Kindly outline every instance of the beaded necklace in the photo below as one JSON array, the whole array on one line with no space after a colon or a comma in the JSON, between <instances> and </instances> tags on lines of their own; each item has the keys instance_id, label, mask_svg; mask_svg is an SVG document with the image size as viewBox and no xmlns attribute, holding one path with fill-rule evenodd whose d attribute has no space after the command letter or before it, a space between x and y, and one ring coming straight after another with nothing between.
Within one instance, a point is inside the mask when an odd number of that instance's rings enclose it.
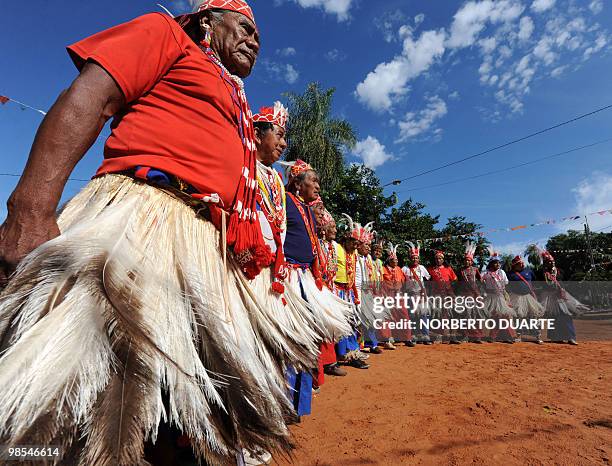
<instances>
[{"instance_id":1,"label":"beaded necklace","mask_svg":"<svg viewBox=\"0 0 612 466\"><path fill-rule=\"evenodd\" d=\"M280 178L275 170L258 161L257 164L259 193L258 194L258 200L263 211L269 223L272 224L282 231L286 231L286 194L285 189Z\"/></svg>"}]
</instances>

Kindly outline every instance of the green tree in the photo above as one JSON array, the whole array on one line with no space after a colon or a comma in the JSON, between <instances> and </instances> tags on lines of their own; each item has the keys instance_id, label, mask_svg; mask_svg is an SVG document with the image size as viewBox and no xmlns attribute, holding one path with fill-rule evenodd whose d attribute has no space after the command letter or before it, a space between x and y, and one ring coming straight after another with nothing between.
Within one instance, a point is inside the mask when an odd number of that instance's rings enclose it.
<instances>
[{"instance_id":1,"label":"green tree","mask_svg":"<svg viewBox=\"0 0 612 466\"><path fill-rule=\"evenodd\" d=\"M465 217L459 216L455 216L448 219L446 226L441 230L437 236L442 237L448 237L438 244L431 244L431 249L439 249L445 252L447 262L456 270L463 268L463 263L465 252L465 246L468 241L477 244L475 259L477 266L486 265L489 255L487 247L489 243L486 239L475 233L483 226L473 222L469 222ZM428 260L433 263L433 254L429 254ZM453 236L465 235L460 238L453 238Z\"/></svg>"},{"instance_id":2,"label":"green tree","mask_svg":"<svg viewBox=\"0 0 612 466\"><path fill-rule=\"evenodd\" d=\"M375 222L377 228L380 224L380 220L388 209L396 203L395 195L385 196L384 192L379 179L373 170L362 165L352 165L338 172L335 186L328 190L323 190L322 195L327 209L339 220L342 213L346 213L355 221L364 225L370 222Z\"/></svg>"},{"instance_id":3,"label":"green tree","mask_svg":"<svg viewBox=\"0 0 612 466\"><path fill-rule=\"evenodd\" d=\"M535 271L540 269L542 265L542 260L540 254L540 250L537 245L531 244L527 246L524 252L524 256L526 256L530 265L533 267Z\"/></svg>"},{"instance_id":4,"label":"green tree","mask_svg":"<svg viewBox=\"0 0 612 466\"><path fill-rule=\"evenodd\" d=\"M407 241L422 240L438 236L435 227L439 221L439 216L432 216L422 211L427 207L423 204L409 199L397 207L395 207L385 213L380 220L380 225L377 229L387 241L399 245L398 254L402 263L407 257ZM422 246L423 252L426 251Z\"/></svg>"},{"instance_id":5,"label":"green tree","mask_svg":"<svg viewBox=\"0 0 612 466\"><path fill-rule=\"evenodd\" d=\"M356 142L356 132L348 121L331 117L332 100L335 89L321 89L318 83L310 83L303 94L288 93L289 107L289 120L287 125L288 147L286 153L286 161L301 159L309 163L319 172L321 179L321 186L325 191L333 188L337 182L338 175L344 170L344 151L353 148Z\"/></svg>"}]
</instances>

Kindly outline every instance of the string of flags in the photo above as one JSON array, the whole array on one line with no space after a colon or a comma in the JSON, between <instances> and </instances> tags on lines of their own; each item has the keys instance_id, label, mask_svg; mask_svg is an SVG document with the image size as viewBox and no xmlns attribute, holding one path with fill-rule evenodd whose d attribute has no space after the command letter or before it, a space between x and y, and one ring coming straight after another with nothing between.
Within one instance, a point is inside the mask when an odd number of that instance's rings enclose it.
<instances>
[{"instance_id":1,"label":"string of flags","mask_svg":"<svg viewBox=\"0 0 612 466\"><path fill-rule=\"evenodd\" d=\"M37 108L31 106L24 103L8 97L3 95L0 95L0 105L4 105L9 102L12 102L18 104L21 108L22 110L29 109L37 112L45 116L46 112Z\"/></svg>"},{"instance_id":2,"label":"string of flags","mask_svg":"<svg viewBox=\"0 0 612 466\"><path fill-rule=\"evenodd\" d=\"M554 253L572 253L587 252L590 250L586 249L554 249L549 251L549 252ZM593 253L594 252L601 253L609 251L612 251L612 248L592 248Z\"/></svg>"},{"instance_id":3,"label":"string of flags","mask_svg":"<svg viewBox=\"0 0 612 466\"><path fill-rule=\"evenodd\" d=\"M608 209L582 215L578 215L560 218L561 219L552 219L530 224L520 225L511 227L490 229L488 230L459 235L448 235L440 237L424 239L419 241L425 244L438 241L446 241L454 239L465 239L473 237L484 237L488 234L499 232L514 232L530 228L566 222L579 220L584 217L597 215L602 216L612 214L612 209Z\"/></svg>"}]
</instances>

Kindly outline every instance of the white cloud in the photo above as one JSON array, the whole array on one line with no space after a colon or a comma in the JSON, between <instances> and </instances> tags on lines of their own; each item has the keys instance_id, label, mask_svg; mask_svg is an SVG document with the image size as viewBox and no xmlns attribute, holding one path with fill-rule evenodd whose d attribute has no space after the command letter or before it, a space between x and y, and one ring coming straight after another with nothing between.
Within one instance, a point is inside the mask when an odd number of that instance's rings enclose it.
<instances>
[{"instance_id":1,"label":"white cloud","mask_svg":"<svg viewBox=\"0 0 612 466\"><path fill-rule=\"evenodd\" d=\"M480 1L470 1L461 7L455 15L450 30L450 36L447 43L448 47L453 48L469 47L475 43L479 35L485 28L488 23L504 23L513 21L523 13L524 7L520 2L513 0L484 0Z\"/></svg>"},{"instance_id":2,"label":"white cloud","mask_svg":"<svg viewBox=\"0 0 612 466\"><path fill-rule=\"evenodd\" d=\"M435 127L438 120L447 114L448 110L446 103L438 96L428 98L427 106L423 109L417 112L411 112L407 113L404 119L398 123L400 130L400 136L398 142L405 141L426 133L432 132L435 135L441 135L441 129Z\"/></svg>"},{"instance_id":3,"label":"white cloud","mask_svg":"<svg viewBox=\"0 0 612 466\"><path fill-rule=\"evenodd\" d=\"M364 81L358 84L356 91L357 96L360 101L372 109L378 111L389 110L393 104L393 100L402 96L408 92L408 82L429 69L433 63L445 53L444 42L446 35L444 30L435 31L431 30L424 33L415 41L410 34L404 38L403 53L395 57L392 61L380 64L371 72L367 75Z\"/></svg>"},{"instance_id":4,"label":"white cloud","mask_svg":"<svg viewBox=\"0 0 612 466\"><path fill-rule=\"evenodd\" d=\"M327 61L332 62L344 61L347 57L347 55L343 52L337 49L332 49L325 53L324 57Z\"/></svg>"},{"instance_id":5,"label":"white cloud","mask_svg":"<svg viewBox=\"0 0 612 466\"><path fill-rule=\"evenodd\" d=\"M590 3L589 8L593 14L598 14L602 12L604 7L604 5L603 0L594 0Z\"/></svg>"},{"instance_id":6,"label":"white cloud","mask_svg":"<svg viewBox=\"0 0 612 466\"><path fill-rule=\"evenodd\" d=\"M581 181L572 191L575 197L575 209L576 215L581 214L587 214L612 208L612 173L594 172L590 177ZM603 228L612 223L610 215L594 215L589 217L590 229L595 230ZM560 229L563 226L559 225Z\"/></svg>"},{"instance_id":7,"label":"white cloud","mask_svg":"<svg viewBox=\"0 0 612 466\"><path fill-rule=\"evenodd\" d=\"M521 17L519 28L518 38L523 41L528 40L531 36L535 28L533 20L529 16Z\"/></svg>"},{"instance_id":8,"label":"white cloud","mask_svg":"<svg viewBox=\"0 0 612 466\"><path fill-rule=\"evenodd\" d=\"M338 21L344 21L350 18L349 13L353 3L353 0L293 0L293 2L297 3L304 8L318 8L323 9L326 13L338 16L337 17ZM279 4L283 2L275 2Z\"/></svg>"},{"instance_id":9,"label":"white cloud","mask_svg":"<svg viewBox=\"0 0 612 466\"><path fill-rule=\"evenodd\" d=\"M556 1L557 0L534 0L531 7L534 11L540 13L545 11L551 8L555 5Z\"/></svg>"},{"instance_id":10,"label":"white cloud","mask_svg":"<svg viewBox=\"0 0 612 466\"><path fill-rule=\"evenodd\" d=\"M397 31L400 26L406 23L408 19L400 9L392 11L389 11L374 19L374 25L383 33L383 37L385 41L390 43L398 39Z\"/></svg>"},{"instance_id":11,"label":"white cloud","mask_svg":"<svg viewBox=\"0 0 612 466\"><path fill-rule=\"evenodd\" d=\"M449 94L448 98L452 100L459 100L461 97L459 92L457 91L455 91L450 94Z\"/></svg>"},{"instance_id":12,"label":"white cloud","mask_svg":"<svg viewBox=\"0 0 612 466\"><path fill-rule=\"evenodd\" d=\"M414 18L415 25L418 26L423 23L423 22L425 19L425 15L421 13L421 14L416 15Z\"/></svg>"},{"instance_id":13,"label":"white cloud","mask_svg":"<svg viewBox=\"0 0 612 466\"><path fill-rule=\"evenodd\" d=\"M363 160L364 165L372 169L375 169L390 160L395 158L387 152L385 146L380 143L375 137L369 136L366 139L358 142L353 150L354 155Z\"/></svg>"},{"instance_id":14,"label":"white cloud","mask_svg":"<svg viewBox=\"0 0 612 466\"><path fill-rule=\"evenodd\" d=\"M271 61L267 60L263 60L261 63L268 74L271 78L277 81L283 81L289 84L294 84L299 78L299 71L291 64L285 64Z\"/></svg>"},{"instance_id":15,"label":"white cloud","mask_svg":"<svg viewBox=\"0 0 612 466\"><path fill-rule=\"evenodd\" d=\"M296 54L296 49L293 47L288 47L281 49L277 49L276 54L283 57L288 57L295 56Z\"/></svg>"}]
</instances>

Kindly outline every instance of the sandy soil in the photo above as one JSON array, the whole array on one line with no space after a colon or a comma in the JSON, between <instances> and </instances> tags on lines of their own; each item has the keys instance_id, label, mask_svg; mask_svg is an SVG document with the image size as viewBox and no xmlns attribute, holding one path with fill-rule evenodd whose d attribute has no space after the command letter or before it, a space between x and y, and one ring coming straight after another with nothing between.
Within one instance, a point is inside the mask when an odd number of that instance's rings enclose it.
<instances>
[{"instance_id":1,"label":"sandy soil","mask_svg":"<svg viewBox=\"0 0 612 466\"><path fill-rule=\"evenodd\" d=\"M370 357L370 370L349 369L349 376L341 378L328 378L313 402L313 414L292 428L298 447L292 462L281 460L275 464L320 465L512 465L608 465L612 462L612 322L577 322L580 347L548 343L540 347L532 343L474 345L470 344L403 347ZM602 340L607 336L609 341L583 341L591 333L594 340Z\"/></svg>"}]
</instances>

